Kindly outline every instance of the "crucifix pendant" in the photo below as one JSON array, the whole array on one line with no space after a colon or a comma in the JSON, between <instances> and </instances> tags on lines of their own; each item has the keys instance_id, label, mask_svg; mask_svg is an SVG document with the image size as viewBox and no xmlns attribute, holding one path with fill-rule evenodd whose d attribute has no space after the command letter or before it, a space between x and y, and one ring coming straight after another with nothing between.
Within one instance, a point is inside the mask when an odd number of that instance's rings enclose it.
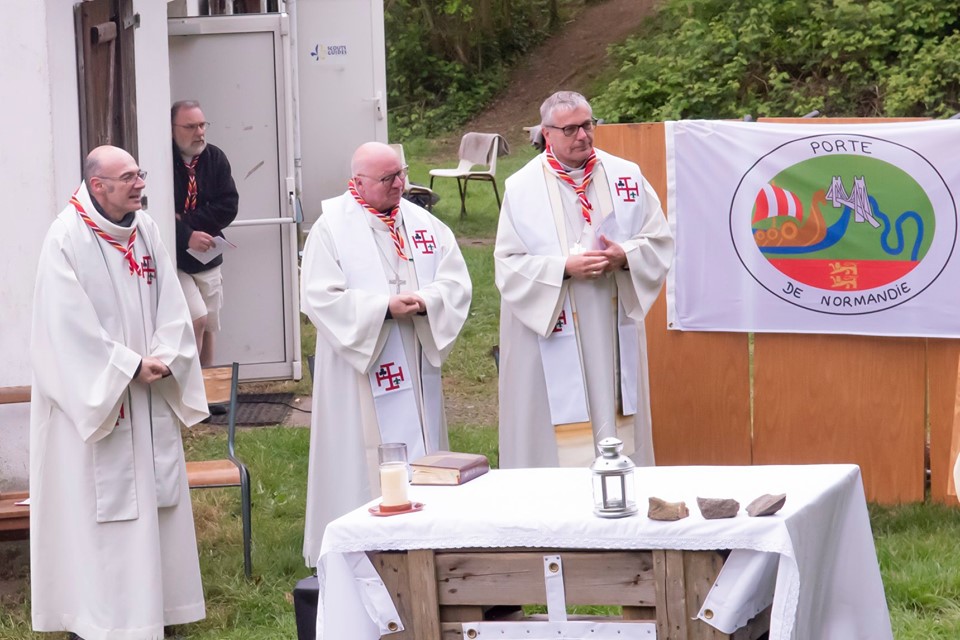
<instances>
[{"instance_id":1,"label":"crucifix pendant","mask_svg":"<svg viewBox=\"0 0 960 640\"><path fill-rule=\"evenodd\" d=\"M401 285L406 284L406 280L400 279L399 274L393 279L389 280L388 283L396 285L396 293L399 294L401 290Z\"/></svg>"}]
</instances>

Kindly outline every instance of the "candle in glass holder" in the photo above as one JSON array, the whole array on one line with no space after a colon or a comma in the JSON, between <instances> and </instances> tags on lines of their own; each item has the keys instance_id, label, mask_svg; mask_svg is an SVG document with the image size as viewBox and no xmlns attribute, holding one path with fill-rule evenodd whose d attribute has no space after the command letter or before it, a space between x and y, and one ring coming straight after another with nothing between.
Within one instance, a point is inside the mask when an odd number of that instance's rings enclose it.
<instances>
[{"instance_id":1,"label":"candle in glass holder","mask_svg":"<svg viewBox=\"0 0 960 640\"><path fill-rule=\"evenodd\" d=\"M405 462L387 462L380 464L379 468L382 497L381 508L404 508L409 507L408 488L409 482L407 466Z\"/></svg>"}]
</instances>

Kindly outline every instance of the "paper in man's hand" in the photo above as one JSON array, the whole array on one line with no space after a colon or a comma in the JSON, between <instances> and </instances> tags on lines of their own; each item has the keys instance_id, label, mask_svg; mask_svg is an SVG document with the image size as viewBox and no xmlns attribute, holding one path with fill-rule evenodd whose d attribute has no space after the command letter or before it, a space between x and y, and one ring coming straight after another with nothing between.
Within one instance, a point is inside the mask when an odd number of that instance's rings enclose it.
<instances>
[{"instance_id":1,"label":"paper in man's hand","mask_svg":"<svg viewBox=\"0 0 960 640\"><path fill-rule=\"evenodd\" d=\"M213 236L214 245L206 251L202 252L187 248L187 252L202 263L206 264L224 252L224 251L237 248L233 243L220 236Z\"/></svg>"}]
</instances>

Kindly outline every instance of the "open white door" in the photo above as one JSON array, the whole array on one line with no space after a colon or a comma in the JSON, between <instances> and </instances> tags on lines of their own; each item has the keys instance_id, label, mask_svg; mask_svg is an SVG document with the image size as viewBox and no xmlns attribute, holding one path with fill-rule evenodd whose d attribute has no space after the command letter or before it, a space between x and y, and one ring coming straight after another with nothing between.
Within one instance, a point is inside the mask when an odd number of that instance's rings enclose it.
<instances>
[{"instance_id":1,"label":"open white door","mask_svg":"<svg viewBox=\"0 0 960 640\"><path fill-rule=\"evenodd\" d=\"M223 149L231 163L240 198L238 220L225 231L227 238L239 248L226 253L223 266L225 302L221 317L222 328L216 344L215 359L219 363L240 362L243 379L300 379L301 373L296 222L294 218L293 123L289 63L289 27L287 14L252 14L240 16L209 16L168 19L171 100L195 99L201 102L205 116L213 123L207 134L208 141Z\"/></svg>"},{"instance_id":2,"label":"open white door","mask_svg":"<svg viewBox=\"0 0 960 640\"><path fill-rule=\"evenodd\" d=\"M362 143L375 140L387 143L387 119L383 2L379 0L296 0L296 60L299 94L299 120L303 217L309 226L319 217L321 201L344 192L350 175L349 164L353 151Z\"/></svg>"}]
</instances>

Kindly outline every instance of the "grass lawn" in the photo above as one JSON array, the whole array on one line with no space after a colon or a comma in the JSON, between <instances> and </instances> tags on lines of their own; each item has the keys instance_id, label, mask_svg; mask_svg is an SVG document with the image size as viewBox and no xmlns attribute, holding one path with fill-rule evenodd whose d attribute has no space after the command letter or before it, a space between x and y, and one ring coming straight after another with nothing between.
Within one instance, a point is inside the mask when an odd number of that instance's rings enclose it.
<instances>
[{"instance_id":1,"label":"grass lawn","mask_svg":"<svg viewBox=\"0 0 960 640\"><path fill-rule=\"evenodd\" d=\"M309 435L308 428L241 428L237 438L238 455L250 466L252 476L254 580L243 578L241 524L238 491L225 489L192 492L207 609L206 620L178 629L185 638L254 640L296 637L291 591L298 580L308 575L301 556ZM459 219L459 200L453 179L434 184L442 197L436 213L458 233L473 278L474 300L467 326L444 368L451 447L457 450L485 453L496 464L496 370L489 350L497 341L499 299L493 283L492 241L498 214L491 187L477 182L470 186L467 217ZM960 510L928 503L891 508L871 506L870 511L877 552L897 640L960 639ZM0 638L7 640L54 637L30 632L28 587L8 579L27 576L23 543L0 543L0 585L14 585L0 591ZM455 166L456 150L440 152L426 142L404 144L414 183L428 184L428 167ZM189 460L222 457L226 438L218 429L202 428L187 432L185 444ZM526 147L501 160L498 176L506 177L534 154ZM311 352L314 333L309 327L304 334L304 353ZM309 389L308 380L289 386L300 394Z\"/></svg>"}]
</instances>

